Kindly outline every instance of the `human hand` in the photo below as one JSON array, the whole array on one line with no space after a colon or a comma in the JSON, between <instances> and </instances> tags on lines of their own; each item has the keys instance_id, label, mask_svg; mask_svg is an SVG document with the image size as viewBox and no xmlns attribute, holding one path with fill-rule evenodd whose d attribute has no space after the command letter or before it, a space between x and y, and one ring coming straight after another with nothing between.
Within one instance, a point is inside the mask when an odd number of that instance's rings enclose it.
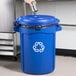
<instances>
[{"instance_id":1,"label":"human hand","mask_svg":"<svg viewBox=\"0 0 76 76\"><path fill-rule=\"evenodd\" d=\"M30 6L33 1L36 2L35 0L24 0L26 4L27 3L30 4Z\"/></svg>"}]
</instances>

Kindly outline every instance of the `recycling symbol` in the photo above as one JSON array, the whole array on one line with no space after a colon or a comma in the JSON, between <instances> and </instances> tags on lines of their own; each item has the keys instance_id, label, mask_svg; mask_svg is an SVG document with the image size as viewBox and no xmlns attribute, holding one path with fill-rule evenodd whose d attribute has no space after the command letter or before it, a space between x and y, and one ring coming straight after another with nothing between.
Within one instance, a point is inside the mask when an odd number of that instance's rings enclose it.
<instances>
[{"instance_id":1,"label":"recycling symbol","mask_svg":"<svg viewBox=\"0 0 76 76\"><path fill-rule=\"evenodd\" d=\"M40 53L44 52L45 47L43 43L44 42L35 42L35 44L33 46L33 50L36 52L40 52Z\"/></svg>"}]
</instances>

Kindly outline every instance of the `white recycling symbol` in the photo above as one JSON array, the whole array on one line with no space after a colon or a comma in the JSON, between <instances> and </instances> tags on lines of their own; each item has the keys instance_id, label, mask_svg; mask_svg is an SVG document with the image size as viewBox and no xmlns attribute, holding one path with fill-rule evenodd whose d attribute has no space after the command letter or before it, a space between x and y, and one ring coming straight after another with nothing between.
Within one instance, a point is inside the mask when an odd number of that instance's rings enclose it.
<instances>
[{"instance_id":1,"label":"white recycling symbol","mask_svg":"<svg viewBox=\"0 0 76 76\"><path fill-rule=\"evenodd\" d=\"M40 53L44 52L45 47L43 43L44 42L35 42L35 44L33 46L33 50L36 52L40 52ZM39 48L38 49L38 47L39 47Z\"/></svg>"}]
</instances>

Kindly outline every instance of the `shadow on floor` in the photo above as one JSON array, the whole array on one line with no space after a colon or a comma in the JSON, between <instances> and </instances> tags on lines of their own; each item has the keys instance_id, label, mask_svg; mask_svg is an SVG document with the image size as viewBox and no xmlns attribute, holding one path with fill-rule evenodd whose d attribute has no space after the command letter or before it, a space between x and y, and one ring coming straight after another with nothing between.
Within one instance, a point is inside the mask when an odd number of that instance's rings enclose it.
<instances>
[{"instance_id":1,"label":"shadow on floor","mask_svg":"<svg viewBox=\"0 0 76 76\"><path fill-rule=\"evenodd\" d=\"M4 56L0 56L0 66L4 68L12 71L21 72L21 67L20 60L20 56L18 56L18 60L17 61L13 60L13 57Z\"/></svg>"}]
</instances>

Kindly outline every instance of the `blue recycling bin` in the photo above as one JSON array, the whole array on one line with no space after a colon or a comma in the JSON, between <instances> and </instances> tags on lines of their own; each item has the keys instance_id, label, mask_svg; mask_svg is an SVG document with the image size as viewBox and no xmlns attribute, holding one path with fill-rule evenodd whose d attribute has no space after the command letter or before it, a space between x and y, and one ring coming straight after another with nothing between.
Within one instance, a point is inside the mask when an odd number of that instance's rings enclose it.
<instances>
[{"instance_id":1,"label":"blue recycling bin","mask_svg":"<svg viewBox=\"0 0 76 76\"><path fill-rule=\"evenodd\" d=\"M16 27L15 25L14 29L16 32L20 32L20 37L21 53L21 63L22 69L24 73L33 74L37 75L50 73L54 71L55 67L55 50L56 52L55 45L56 35L56 31L60 31L61 30L61 26L57 23L59 23L59 20L53 16L43 15L28 15L26 16L22 16L17 19L16 19L15 23Z\"/></svg>"}]
</instances>

